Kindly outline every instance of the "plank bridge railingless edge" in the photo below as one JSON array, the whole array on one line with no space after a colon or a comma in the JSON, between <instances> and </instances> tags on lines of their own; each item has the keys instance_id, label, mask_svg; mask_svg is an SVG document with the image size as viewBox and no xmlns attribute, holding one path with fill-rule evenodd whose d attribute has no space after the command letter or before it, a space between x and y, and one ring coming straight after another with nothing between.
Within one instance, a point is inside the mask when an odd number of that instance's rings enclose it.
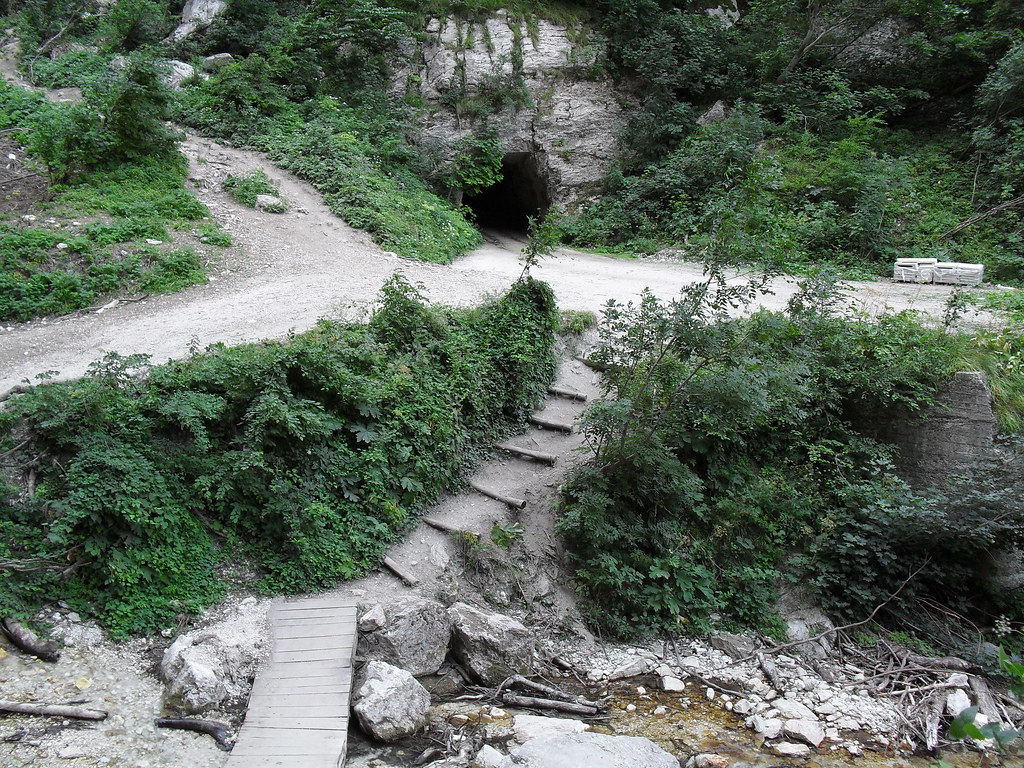
<instances>
[{"instance_id":1,"label":"plank bridge railingless edge","mask_svg":"<svg viewBox=\"0 0 1024 768\"><path fill-rule=\"evenodd\" d=\"M272 652L266 666L256 679L249 699L247 715L225 768L339 768L345 762L353 663L356 641L356 606L352 601L330 598L313 598L276 604L269 613L273 641Z\"/></svg>"}]
</instances>

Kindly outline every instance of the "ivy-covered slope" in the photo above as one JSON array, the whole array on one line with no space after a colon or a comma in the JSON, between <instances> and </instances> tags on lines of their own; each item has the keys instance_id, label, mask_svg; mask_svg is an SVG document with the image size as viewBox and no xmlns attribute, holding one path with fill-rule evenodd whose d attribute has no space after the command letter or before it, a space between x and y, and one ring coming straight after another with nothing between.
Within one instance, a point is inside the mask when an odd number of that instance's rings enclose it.
<instances>
[{"instance_id":1,"label":"ivy-covered slope","mask_svg":"<svg viewBox=\"0 0 1024 768\"><path fill-rule=\"evenodd\" d=\"M0 615L29 613L42 602L63 599L98 616L114 634L157 630L174 624L176 613L197 611L222 593L221 568L237 555L246 555L262 574L261 587L273 591L308 591L357 576L376 566L388 546L442 490L457 486L479 448L523 421L554 374L553 333L558 318L549 286L526 276L499 298L470 311L426 306L413 286L396 277L383 287L380 306L367 326L322 322L313 330L282 341L235 347L214 346L187 359L150 368L144 357L107 356L82 380L40 385L15 398L0 415L0 450L8 483L0 484Z\"/></svg>"}]
</instances>

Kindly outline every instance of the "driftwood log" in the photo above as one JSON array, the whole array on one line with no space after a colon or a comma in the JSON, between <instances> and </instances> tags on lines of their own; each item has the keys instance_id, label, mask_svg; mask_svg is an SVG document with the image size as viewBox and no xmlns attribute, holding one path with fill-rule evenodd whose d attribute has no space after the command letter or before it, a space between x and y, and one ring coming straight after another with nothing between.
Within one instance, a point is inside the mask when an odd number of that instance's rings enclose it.
<instances>
[{"instance_id":1,"label":"driftwood log","mask_svg":"<svg viewBox=\"0 0 1024 768\"><path fill-rule=\"evenodd\" d=\"M0 620L0 628L15 646L27 653L47 662L55 662L60 659L60 654L55 643L41 640L33 631L14 618L7 617Z\"/></svg>"},{"instance_id":2,"label":"driftwood log","mask_svg":"<svg viewBox=\"0 0 1024 768\"><path fill-rule=\"evenodd\" d=\"M185 718L158 718L155 722L157 727L172 729L186 730L208 735L214 739L221 750L229 752L233 749L233 740L231 736L231 731L228 725L216 721Z\"/></svg>"},{"instance_id":3,"label":"driftwood log","mask_svg":"<svg viewBox=\"0 0 1024 768\"><path fill-rule=\"evenodd\" d=\"M597 710L601 707L600 703L579 697L545 684L533 681L520 675L514 675L502 683L499 687L499 692L506 687L516 687L525 688L537 693L543 694L546 698L577 704Z\"/></svg>"},{"instance_id":4,"label":"driftwood log","mask_svg":"<svg viewBox=\"0 0 1024 768\"><path fill-rule=\"evenodd\" d=\"M475 490L489 497L499 501L511 507L519 509L525 508L527 501L506 495L500 492L486 486L484 486L474 481L470 481L469 485Z\"/></svg>"},{"instance_id":5,"label":"driftwood log","mask_svg":"<svg viewBox=\"0 0 1024 768\"><path fill-rule=\"evenodd\" d=\"M774 661L761 652L756 655L759 666L775 690L781 693L785 690Z\"/></svg>"},{"instance_id":6,"label":"driftwood log","mask_svg":"<svg viewBox=\"0 0 1024 768\"><path fill-rule=\"evenodd\" d=\"M593 715L599 711L596 707L570 702L521 695L510 693L504 693L502 699L507 705L549 710L553 710L582 715Z\"/></svg>"},{"instance_id":7,"label":"driftwood log","mask_svg":"<svg viewBox=\"0 0 1024 768\"><path fill-rule=\"evenodd\" d=\"M4 701L0 701L0 712L40 716L49 716L65 718L99 721L104 720L109 714L105 711L85 708L81 707L64 705L23 703Z\"/></svg>"},{"instance_id":8,"label":"driftwood log","mask_svg":"<svg viewBox=\"0 0 1024 768\"><path fill-rule=\"evenodd\" d=\"M544 462L552 466L556 464L557 460L557 456L516 446L498 443L495 447L509 452L518 455Z\"/></svg>"}]
</instances>

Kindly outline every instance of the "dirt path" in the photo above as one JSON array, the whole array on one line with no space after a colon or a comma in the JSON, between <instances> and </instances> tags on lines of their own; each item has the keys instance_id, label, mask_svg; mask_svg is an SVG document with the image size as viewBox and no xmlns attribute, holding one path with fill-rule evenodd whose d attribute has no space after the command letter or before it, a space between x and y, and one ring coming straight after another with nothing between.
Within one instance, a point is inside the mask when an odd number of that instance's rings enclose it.
<instances>
[{"instance_id":1,"label":"dirt path","mask_svg":"<svg viewBox=\"0 0 1024 768\"><path fill-rule=\"evenodd\" d=\"M487 244L447 267L401 259L375 245L366 233L351 228L327 208L312 187L272 165L260 154L219 145L207 139L190 137L183 146L196 192L236 242L210 266L210 282L170 296L160 296L102 311L0 326L0 393L45 371L58 371L62 378L78 376L107 352L151 354L154 363L185 355L191 345L230 344L279 337L311 327L321 317L358 317L368 306L385 280L397 270L424 286L431 300L457 305L473 304L488 294L501 292L520 274L519 251L522 241L490 232ZM669 297L701 275L698 265L607 257L566 250L543 262L534 274L552 284L562 308L598 310L611 298L624 301L636 298L644 287L651 287L659 296ZM236 203L220 187L225 175L263 168L292 206L284 215L255 211ZM879 282L858 284L857 297L867 307L913 307L931 312L940 311L949 289L941 286L913 286ZM763 304L775 308L782 307L793 291L792 283L780 280Z\"/></svg>"}]
</instances>

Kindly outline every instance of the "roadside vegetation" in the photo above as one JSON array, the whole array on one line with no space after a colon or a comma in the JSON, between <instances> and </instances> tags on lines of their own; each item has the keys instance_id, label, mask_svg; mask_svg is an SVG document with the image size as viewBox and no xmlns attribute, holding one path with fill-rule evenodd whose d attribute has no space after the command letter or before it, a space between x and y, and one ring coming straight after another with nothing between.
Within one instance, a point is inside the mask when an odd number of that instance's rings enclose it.
<instances>
[{"instance_id":1,"label":"roadside vegetation","mask_svg":"<svg viewBox=\"0 0 1024 768\"><path fill-rule=\"evenodd\" d=\"M1021 628L1024 603L985 582L989 555L1024 542L1020 433L1024 422L1024 315L1019 292L954 294L941 326L906 313L864 317L841 304L835 278L885 275L899 256L984 263L989 282L1024 283L1024 6L1011 0L751 1L736 19L707 13L706 3L665 0L603 0L599 3L369 0L229 0L226 13L185 41L168 41L179 5L158 0L122 0L105 15L65 0L13 0L4 6L22 44L22 69L41 86L82 86L82 105L51 105L16 88L0 88L0 130L14 128L53 186L53 205L97 218L68 233L13 219L3 221L1 312L15 319L87 306L119 284L150 291L203 278L188 252L149 251L142 244L190 227L207 239L221 237L183 190L184 166L165 118L212 137L256 148L316 187L333 210L401 256L445 263L481 241L453 190L479 191L500 180L503 149L493 122L531 104L520 64L474 88L453 82L443 102L474 128L447 162L441 148L416 141L422 97L391 82L433 14L479 21L500 7L525 23L528 46L541 18L559 20L604 53L579 76L615 80L632 101L618 161L598 198L534 231L533 262L558 243L649 252L672 246L709 265L709 279L666 304L647 296L636 306L607 308L596 355L610 399L593 407L584 424L594 455L566 481L560 526L594 623L617 635L746 626L778 631L771 600L785 579L809 583L834 616L860 619L884 602L886 624L949 647L965 641L957 626ZM546 288L525 278L500 300L469 313L425 307L412 286L391 282L369 327L330 324L280 343L199 351L188 361L151 368L141 359L109 358L81 381L33 388L4 412L0 453L14 465L0 552L8 611L23 611L58 593L97 611L116 632L149 631L216 598L218 562L240 551L258 562L267 590L304 590L363 573L428 500L455 481L483 438L516 421L551 372L550 333L558 319ZM954 370L985 370L995 396L1004 439L988 461L943 494L916 494L892 469L892 448L863 436L857 414L921 412ZM720 277L723 264L806 276L805 288L784 312L732 316L758 293L759 280L741 291ZM161 60L200 61L220 52L234 59L172 96L159 82ZM1000 327L963 333L958 321L974 302L1002 313ZM590 318L565 317L565 327L582 333ZM250 197L253 180L238 180L237 192Z\"/></svg>"},{"instance_id":2,"label":"roadside vegetation","mask_svg":"<svg viewBox=\"0 0 1024 768\"><path fill-rule=\"evenodd\" d=\"M24 321L38 316L66 314L126 293L171 292L206 280L205 267L195 247L228 245L231 239L208 218L208 210L185 189L186 162L176 150L177 137L164 126L161 116L166 104L153 84L157 75L152 63L139 58L94 88L84 88L85 100L79 104L51 104L40 95L0 82L0 130L7 139L9 178L5 182L0 219L0 320ZM20 189L16 183L30 177L38 181L31 189ZM184 245L173 243L180 237L188 242Z\"/></svg>"},{"instance_id":3,"label":"roadside vegetation","mask_svg":"<svg viewBox=\"0 0 1024 768\"><path fill-rule=\"evenodd\" d=\"M752 627L771 633L780 629L772 607L785 581L809 585L830 614L842 620L858 621L885 605L877 620L883 626L906 629L940 647L969 653L977 638L948 618L952 611L988 627L1000 616L1016 625L1022 619L1019 598L984 589L993 556L1019 545L1024 535L1024 444L1008 436L990 457L944 493L915 493L894 470L892 447L867 437L871 421L918 413L932 404L943 382L979 355L969 336L926 325L911 312L862 317L845 306L833 280L822 273L808 278L785 312L760 311L738 320L730 312L758 297L759 285L734 286L712 269L707 280L684 290L680 298L666 304L647 294L637 305L611 305L604 311L600 343L593 356L610 398L589 408L583 428L595 458L573 471L565 484L560 523L592 620L608 633L629 637L657 631L703 633L714 629ZM1019 400L1001 403L1004 421L1018 425L1024 411ZM1002 375L1019 376L1020 353Z\"/></svg>"},{"instance_id":4,"label":"roadside vegetation","mask_svg":"<svg viewBox=\"0 0 1024 768\"><path fill-rule=\"evenodd\" d=\"M115 636L175 627L181 614L195 613L221 596L231 563L242 556L260 572L259 587L272 592L297 592L326 587L376 568L389 546L442 491L457 486L481 448L521 426L554 374L553 337L559 318L549 286L525 276L501 297L471 311L427 306L416 288L398 276L386 284L369 324L322 323L285 341L198 350L188 359L151 367L144 356L107 356L80 380L35 386L0 411L0 454L4 462L0 498L0 615L29 615L42 603L59 599L100 618Z\"/></svg>"}]
</instances>

